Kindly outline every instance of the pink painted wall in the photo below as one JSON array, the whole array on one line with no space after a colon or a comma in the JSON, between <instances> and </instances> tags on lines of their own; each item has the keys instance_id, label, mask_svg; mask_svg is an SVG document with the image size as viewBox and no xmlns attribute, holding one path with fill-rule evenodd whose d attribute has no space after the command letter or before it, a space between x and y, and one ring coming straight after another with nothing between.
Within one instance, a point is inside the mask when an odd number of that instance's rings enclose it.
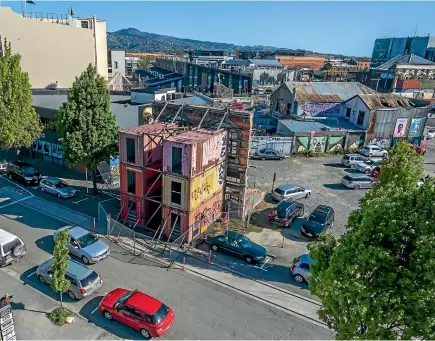
<instances>
[{"instance_id":1,"label":"pink painted wall","mask_svg":"<svg viewBox=\"0 0 435 341\"><path fill-rule=\"evenodd\" d=\"M172 173L172 147L182 148L182 176L190 178L192 173L191 164L196 165L196 145L186 144L170 141L165 140L163 143L163 171L165 172ZM192 154L192 149L195 151Z\"/></svg>"}]
</instances>

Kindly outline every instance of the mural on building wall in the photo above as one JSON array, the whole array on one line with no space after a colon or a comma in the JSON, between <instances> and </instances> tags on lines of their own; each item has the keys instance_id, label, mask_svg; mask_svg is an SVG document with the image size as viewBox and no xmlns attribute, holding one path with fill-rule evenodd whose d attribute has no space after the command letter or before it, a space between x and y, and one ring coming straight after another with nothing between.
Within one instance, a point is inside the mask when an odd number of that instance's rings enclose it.
<instances>
[{"instance_id":1,"label":"mural on building wall","mask_svg":"<svg viewBox=\"0 0 435 341\"><path fill-rule=\"evenodd\" d=\"M329 139L329 148L328 152L344 150L343 149L344 136L330 136Z\"/></svg>"},{"instance_id":2,"label":"mural on building wall","mask_svg":"<svg viewBox=\"0 0 435 341\"><path fill-rule=\"evenodd\" d=\"M301 103L300 106L304 112L306 116L320 116L339 117L341 113L341 109L342 105L339 103Z\"/></svg>"},{"instance_id":3,"label":"mural on building wall","mask_svg":"<svg viewBox=\"0 0 435 341\"><path fill-rule=\"evenodd\" d=\"M421 118L413 118L411 122L408 134L408 138L413 137L417 137L421 136L423 127L424 127L425 118L423 117Z\"/></svg>"},{"instance_id":4,"label":"mural on building wall","mask_svg":"<svg viewBox=\"0 0 435 341\"><path fill-rule=\"evenodd\" d=\"M293 137L287 137L265 136L253 136L251 145L250 152L252 155L256 151L265 148L269 148L277 150L282 152L286 154L291 154L292 148Z\"/></svg>"},{"instance_id":5,"label":"mural on building wall","mask_svg":"<svg viewBox=\"0 0 435 341\"><path fill-rule=\"evenodd\" d=\"M348 149L353 149L360 148L364 145L365 135L364 133L359 135L357 134L351 134L347 136L347 139Z\"/></svg>"},{"instance_id":6,"label":"mural on building wall","mask_svg":"<svg viewBox=\"0 0 435 341\"><path fill-rule=\"evenodd\" d=\"M297 137L296 140L297 152L303 152L308 150L309 141L309 137Z\"/></svg>"},{"instance_id":7,"label":"mural on building wall","mask_svg":"<svg viewBox=\"0 0 435 341\"><path fill-rule=\"evenodd\" d=\"M61 159L63 158L63 149L61 145L59 144L43 141L39 140L35 140L32 145L32 149L33 151L38 153L56 158Z\"/></svg>"},{"instance_id":8,"label":"mural on building wall","mask_svg":"<svg viewBox=\"0 0 435 341\"><path fill-rule=\"evenodd\" d=\"M119 157L111 157L110 160L110 167L111 181L111 185L119 186L120 184L120 161Z\"/></svg>"},{"instance_id":9,"label":"mural on building wall","mask_svg":"<svg viewBox=\"0 0 435 341\"><path fill-rule=\"evenodd\" d=\"M391 144L391 139L387 138L374 138L370 140L368 144L371 144L379 146L381 148L386 149L390 148Z\"/></svg>"},{"instance_id":10,"label":"mural on building wall","mask_svg":"<svg viewBox=\"0 0 435 341\"><path fill-rule=\"evenodd\" d=\"M406 129L408 121L408 118L397 118L393 134L393 137L401 138L406 136Z\"/></svg>"},{"instance_id":11,"label":"mural on building wall","mask_svg":"<svg viewBox=\"0 0 435 341\"><path fill-rule=\"evenodd\" d=\"M325 152L326 148L327 136L314 136L316 137L311 137L310 141L309 150L316 153L320 153Z\"/></svg>"}]
</instances>

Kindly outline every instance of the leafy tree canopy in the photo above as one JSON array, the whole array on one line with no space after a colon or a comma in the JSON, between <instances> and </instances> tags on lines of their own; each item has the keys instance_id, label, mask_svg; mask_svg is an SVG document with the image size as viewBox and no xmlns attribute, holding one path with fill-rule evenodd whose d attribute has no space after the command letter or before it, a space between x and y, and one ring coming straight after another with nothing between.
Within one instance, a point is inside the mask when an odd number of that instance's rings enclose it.
<instances>
[{"instance_id":1,"label":"leafy tree canopy","mask_svg":"<svg viewBox=\"0 0 435 341\"><path fill-rule=\"evenodd\" d=\"M32 106L32 95L30 81L27 73L22 71L20 64L21 58L20 54L13 54L11 50L11 44L5 39L3 45L0 37L0 46L3 46L3 53L0 52L0 149L5 149L25 147L29 147L32 143L40 134L42 129L39 120L38 116Z\"/></svg>"},{"instance_id":2,"label":"leafy tree canopy","mask_svg":"<svg viewBox=\"0 0 435 341\"><path fill-rule=\"evenodd\" d=\"M69 289L70 283L65 276L68 269L69 250L67 245L70 238L68 229L64 229L59 232L56 237L54 248L53 257L54 255L54 261L52 269L52 279L51 286L54 291L60 293L61 301L62 306L62 297L63 293Z\"/></svg>"},{"instance_id":3,"label":"leafy tree canopy","mask_svg":"<svg viewBox=\"0 0 435 341\"><path fill-rule=\"evenodd\" d=\"M96 171L98 164L102 161L109 160L110 156L117 150L117 142L118 128L115 117L111 111L110 100L105 80L97 74L96 69L90 64L85 71L75 81L72 88L68 94L68 101L63 104L59 111L57 118L57 127L64 150L64 158L71 167L80 164L85 165L93 174L94 189L96 193Z\"/></svg>"},{"instance_id":4,"label":"leafy tree canopy","mask_svg":"<svg viewBox=\"0 0 435 341\"><path fill-rule=\"evenodd\" d=\"M416 184L422 173L422 159L405 143L401 142L393 149L386 164L382 165L380 183L364 197L359 209L350 214L347 233L339 239L329 234L321 236L318 241L309 245L310 254L316 263L312 268L309 286L311 292L321 298L323 306L318 315L337 333L337 339L409 339L413 337L435 339L435 183L433 179L426 182L417 189Z\"/></svg>"},{"instance_id":5,"label":"leafy tree canopy","mask_svg":"<svg viewBox=\"0 0 435 341\"><path fill-rule=\"evenodd\" d=\"M140 58L142 59L139 59L137 68L140 70L147 70L151 67L151 63L150 63L149 59L145 58Z\"/></svg>"}]
</instances>

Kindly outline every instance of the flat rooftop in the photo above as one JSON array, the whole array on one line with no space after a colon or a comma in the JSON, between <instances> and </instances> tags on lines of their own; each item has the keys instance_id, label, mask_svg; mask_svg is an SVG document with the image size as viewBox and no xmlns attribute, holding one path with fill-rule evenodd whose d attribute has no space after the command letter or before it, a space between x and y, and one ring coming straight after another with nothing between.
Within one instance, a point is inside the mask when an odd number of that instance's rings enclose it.
<instances>
[{"instance_id":1,"label":"flat rooftop","mask_svg":"<svg viewBox=\"0 0 435 341\"><path fill-rule=\"evenodd\" d=\"M324 118L326 119L311 120L292 120L294 119L280 120L279 122L286 126L289 130L293 132L330 131L364 131L364 130L354 125L348 121L340 118Z\"/></svg>"}]
</instances>

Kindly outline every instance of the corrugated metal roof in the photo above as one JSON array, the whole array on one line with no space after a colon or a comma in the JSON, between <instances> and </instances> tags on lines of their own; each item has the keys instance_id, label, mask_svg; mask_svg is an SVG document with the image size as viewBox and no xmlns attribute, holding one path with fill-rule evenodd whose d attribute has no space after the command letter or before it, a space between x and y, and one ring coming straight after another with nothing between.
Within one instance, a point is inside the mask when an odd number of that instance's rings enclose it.
<instances>
[{"instance_id":1,"label":"corrugated metal roof","mask_svg":"<svg viewBox=\"0 0 435 341\"><path fill-rule=\"evenodd\" d=\"M410 100L405 97L398 96L390 94L366 94L362 95L358 95L365 104L370 110L377 109L405 108L411 108L416 106Z\"/></svg>"},{"instance_id":2,"label":"corrugated metal roof","mask_svg":"<svg viewBox=\"0 0 435 341\"><path fill-rule=\"evenodd\" d=\"M362 130L351 123L345 120L338 118L332 118L330 119L323 119L320 121L305 121L289 119L285 120L280 120L279 122L288 128L291 132L301 132L324 131L344 131L349 130L360 131Z\"/></svg>"},{"instance_id":3,"label":"corrugated metal roof","mask_svg":"<svg viewBox=\"0 0 435 341\"><path fill-rule=\"evenodd\" d=\"M279 61L274 59L270 60L254 59L249 59L249 62L258 66L268 66L283 67L283 66Z\"/></svg>"},{"instance_id":4,"label":"corrugated metal roof","mask_svg":"<svg viewBox=\"0 0 435 341\"><path fill-rule=\"evenodd\" d=\"M225 62L224 64L229 65L244 65L246 66L250 64L250 62L246 60L242 60L235 59L226 61Z\"/></svg>"},{"instance_id":5,"label":"corrugated metal roof","mask_svg":"<svg viewBox=\"0 0 435 341\"><path fill-rule=\"evenodd\" d=\"M123 132L131 134L139 134L141 135L145 133L151 133L156 132L162 130L165 126L169 127L177 125L173 124L166 125L162 123L156 123L152 124L147 124L139 126L135 126L130 128L120 130Z\"/></svg>"},{"instance_id":6,"label":"corrugated metal roof","mask_svg":"<svg viewBox=\"0 0 435 341\"><path fill-rule=\"evenodd\" d=\"M296 91L296 100L300 103L308 102L327 103L343 102L352 97L359 94L375 94L377 92L362 84L357 82L338 83L334 82L285 82L291 93L295 87Z\"/></svg>"},{"instance_id":7,"label":"corrugated metal roof","mask_svg":"<svg viewBox=\"0 0 435 341\"><path fill-rule=\"evenodd\" d=\"M398 56L397 56L382 64L375 68L373 69L377 70L386 71L398 64L424 65L435 65L435 63L431 61L414 54L403 54Z\"/></svg>"}]
</instances>

